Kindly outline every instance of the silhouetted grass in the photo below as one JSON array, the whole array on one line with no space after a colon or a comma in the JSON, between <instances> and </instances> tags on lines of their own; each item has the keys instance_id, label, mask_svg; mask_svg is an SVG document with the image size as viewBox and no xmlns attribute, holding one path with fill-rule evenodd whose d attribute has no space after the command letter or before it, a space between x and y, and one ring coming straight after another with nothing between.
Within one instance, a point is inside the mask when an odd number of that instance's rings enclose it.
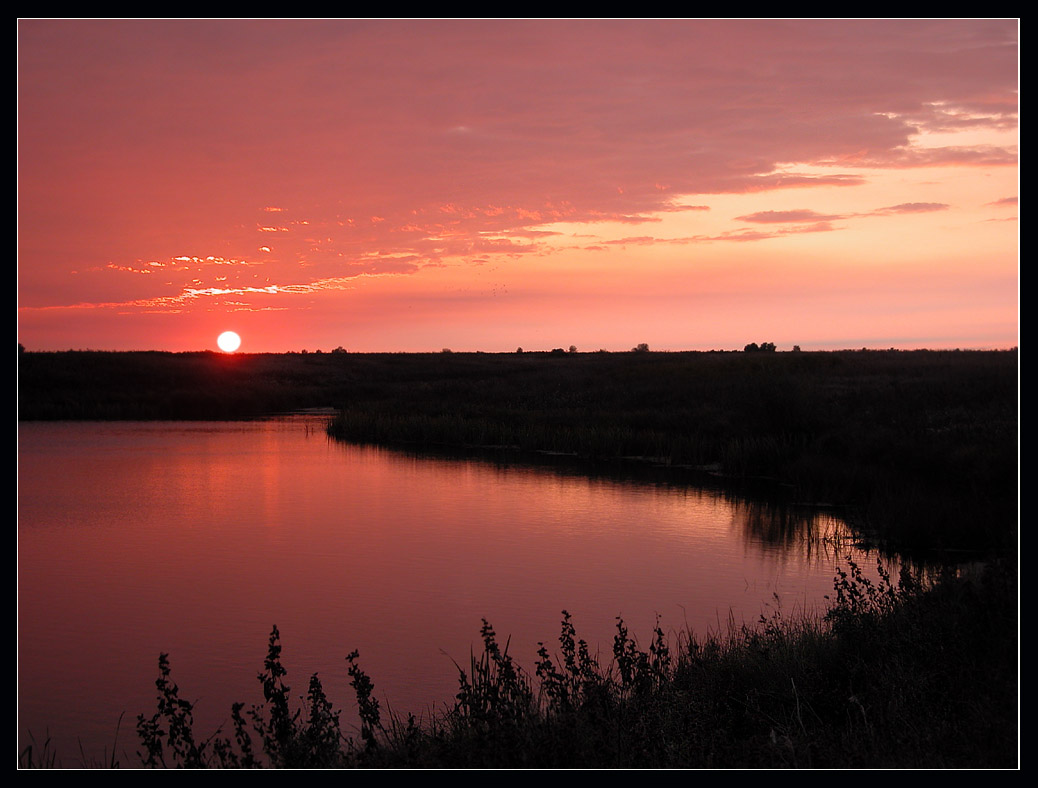
<instances>
[{"instance_id":1,"label":"silhouetted grass","mask_svg":"<svg viewBox=\"0 0 1038 788\"><path fill-rule=\"evenodd\" d=\"M144 763L151 766L460 768L671 767L850 767L1011 768L1018 764L1014 574L993 566L977 579L946 576L930 590L909 574L871 584L851 562L837 575L832 605L824 619L762 617L757 625L699 638L690 632L668 640L658 624L644 650L618 619L610 664L600 665L564 610L557 648L541 645L532 674L525 671L485 620L481 630L482 652L459 670L459 692L443 713L421 724L413 716L385 718L356 651L347 657L349 681L357 700L361 726L358 736L342 733L337 712L314 675L303 707L292 711L277 629L273 630L260 680L264 700L243 716L241 703L233 708L233 738L218 733L198 744L191 730L191 705L179 698L165 655L160 658L158 713L137 718Z\"/></svg>"}]
</instances>

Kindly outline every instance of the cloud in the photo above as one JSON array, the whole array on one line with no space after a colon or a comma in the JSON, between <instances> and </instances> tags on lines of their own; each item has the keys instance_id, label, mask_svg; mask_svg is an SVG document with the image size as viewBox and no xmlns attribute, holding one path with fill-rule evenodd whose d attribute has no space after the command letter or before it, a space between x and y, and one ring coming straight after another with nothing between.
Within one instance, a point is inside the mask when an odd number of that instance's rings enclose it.
<instances>
[{"instance_id":1,"label":"cloud","mask_svg":"<svg viewBox=\"0 0 1038 788\"><path fill-rule=\"evenodd\" d=\"M771 174L759 175L744 179L739 188L730 189L734 192L751 193L801 187L840 186L850 187L863 185L866 181L864 177L855 174L843 173L827 175L813 175L790 173L775 173ZM839 162L829 162L822 160L815 163L824 165L833 164L846 165L848 160L852 157L841 157Z\"/></svg>"},{"instance_id":2,"label":"cloud","mask_svg":"<svg viewBox=\"0 0 1038 788\"><path fill-rule=\"evenodd\" d=\"M770 210L734 217L738 221L765 224L794 224L803 225L808 222L808 230L803 227L793 230L782 230L783 235L792 231L801 232L812 232L817 230L809 228L822 228L826 231L834 229L830 223L837 220L903 214L920 214L947 210L950 206L944 203L920 202L910 202L881 208L866 212L839 214L822 214L810 209L801 209L778 211ZM739 240L758 240L758 236L752 233L738 233ZM759 237L773 237L768 235Z\"/></svg>"},{"instance_id":3,"label":"cloud","mask_svg":"<svg viewBox=\"0 0 1038 788\"><path fill-rule=\"evenodd\" d=\"M870 153L861 157L851 164L845 160L839 161L840 165L874 168L910 168L948 166L1015 166L1018 161L1017 151L997 146L945 146L932 148L915 148L903 147L877 153ZM818 163L838 163L834 161Z\"/></svg>"},{"instance_id":4,"label":"cloud","mask_svg":"<svg viewBox=\"0 0 1038 788\"><path fill-rule=\"evenodd\" d=\"M610 245L644 245L656 243L661 240L651 236L638 236L636 237L627 237L620 239L606 241L603 243Z\"/></svg>"},{"instance_id":5,"label":"cloud","mask_svg":"<svg viewBox=\"0 0 1038 788\"><path fill-rule=\"evenodd\" d=\"M739 229L712 235L705 234L692 236L671 238L660 238L652 236L639 236L610 240L582 247L589 251L608 251L610 247L621 246L678 245L724 241L745 242L763 241L793 235L810 233L829 232L837 229L827 221L818 221L810 223L768 230L759 230Z\"/></svg>"},{"instance_id":6,"label":"cloud","mask_svg":"<svg viewBox=\"0 0 1038 788\"><path fill-rule=\"evenodd\" d=\"M814 223L782 228L770 231L748 230L738 230L711 236L701 236L696 238L697 241L733 241L740 242L761 241L793 235L824 232L830 232L836 230L829 222L820 221Z\"/></svg>"},{"instance_id":7,"label":"cloud","mask_svg":"<svg viewBox=\"0 0 1038 788\"><path fill-rule=\"evenodd\" d=\"M921 146L923 132L1014 128L1017 122L1018 42L1015 20L21 20L19 24L20 278L36 303L69 268L135 270L140 260L171 260L184 249L203 250L202 259L246 260L262 244L262 267L275 282L297 282L301 267L321 281L349 280L363 256L377 250L380 262L368 274L414 272L448 258L541 253L550 226L561 222L648 225L675 211L709 211L708 195L757 193L797 187L855 187L866 183L865 167L1015 166L1016 150L998 145ZM763 225L802 224L776 232L731 231L682 240L759 240L793 232L830 231L837 216L806 210L747 213L738 220ZM78 287L99 303L109 301L113 285L96 277ZM878 213L920 212L907 203Z\"/></svg>"},{"instance_id":8,"label":"cloud","mask_svg":"<svg viewBox=\"0 0 1038 788\"><path fill-rule=\"evenodd\" d=\"M835 215L824 215L808 209L800 210L776 211L763 211L741 216L735 218L740 221L759 223L792 223L815 222L825 222L843 218L843 216Z\"/></svg>"},{"instance_id":9,"label":"cloud","mask_svg":"<svg viewBox=\"0 0 1038 788\"><path fill-rule=\"evenodd\" d=\"M670 204L657 209L660 212L673 212L696 211L707 211L711 210L710 206L705 205Z\"/></svg>"},{"instance_id":10,"label":"cloud","mask_svg":"<svg viewBox=\"0 0 1038 788\"><path fill-rule=\"evenodd\" d=\"M874 210L871 215L909 214L935 212L947 210L950 206L943 203L919 202L913 202L890 206Z\"/></svg>"}]
</instances>

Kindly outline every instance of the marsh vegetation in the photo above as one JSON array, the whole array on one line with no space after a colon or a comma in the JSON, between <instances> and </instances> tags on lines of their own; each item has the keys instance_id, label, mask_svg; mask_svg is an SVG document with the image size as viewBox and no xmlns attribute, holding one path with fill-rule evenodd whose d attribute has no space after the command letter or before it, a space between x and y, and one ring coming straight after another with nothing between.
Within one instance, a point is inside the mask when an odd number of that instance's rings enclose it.
<instances>
[{"instance_id":1,"label":"marsh vegetation","mask_svg":"<svg viewBox=\"0 0 1038 788\"><path fill-rule=\"evenodd\" d=\"M487 620L481 626L482 652L458 667L457 696L429 719L395 715L381 708L357 651L345 656L346 671L361 717L359 729L346 731L317 674L310 677L305 695L291 693L277 627L273 627L259 680L263 701L248 708L235 703L227 730L199 737L192 727L192 708L172 681L168 655L160 656L157 712L137 717L143 764L164 767L298 767L479 768L626 767L630 768L821 767L1009 767L1016 764L1016 705L1013 640L1015 587L1005 569L992 565L982 576L969 580L949 574L930 586L908 572L872 583L850 562L836 575L832 605L823 619L771 617L717 636L682 633L669 639L658 625L643 648L618 618L611 656L604 662L580 639L570 614L563 610L559 640L541 644L532 674L525 672Z\"/></svg>"}]
</instances>

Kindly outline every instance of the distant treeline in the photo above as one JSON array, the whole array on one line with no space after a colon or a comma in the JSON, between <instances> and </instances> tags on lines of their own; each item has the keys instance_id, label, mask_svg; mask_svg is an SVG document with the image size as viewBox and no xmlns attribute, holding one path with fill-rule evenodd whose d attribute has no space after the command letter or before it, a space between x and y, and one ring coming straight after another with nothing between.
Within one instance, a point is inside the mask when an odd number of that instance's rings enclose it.
<instances>
[{"instance_id":1,"label":"distant treeline","mask_svg":"<svg viewBox=\"0 0 1038 788\"><path fill-rule=\"evenodd\" d=\"M24 352L19 354L19 419L24 420L219 420L249 418L308 407L333 406L347 390L351 372L340 361L348 356L337 354L275 354L231 355L209 352L174 353L153 351L135 352L71 351L63 352Z\"/></svg>"},{"instance_id":2,"label":"distant treeline","mask_svg":"<svg viewBox=\"0 0 1038 788\"><path fill-rule=\"evenodd\" d=\"M599 461L634 456L665 464L698 466L736 477L769 477L787 486L795 500L852 505L862 527L909 545L949 548L1012 545L1016 537L1018 406L1017 351L892 351L627 353L244 354L135 352L19 353L19 419L242 419L303 408L334 407L341 411L329 432L347 440L434 446L510 446L520 449L571 453Z\"/></svg>"}]
</instances>

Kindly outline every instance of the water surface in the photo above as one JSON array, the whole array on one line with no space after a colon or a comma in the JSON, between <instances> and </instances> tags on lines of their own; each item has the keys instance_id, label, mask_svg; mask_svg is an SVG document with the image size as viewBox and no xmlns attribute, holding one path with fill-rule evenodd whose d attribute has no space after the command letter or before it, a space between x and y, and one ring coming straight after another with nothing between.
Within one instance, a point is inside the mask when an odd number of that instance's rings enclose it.
<instances>
[{"instance_id":1,"label":"water surface","mask_svg":"<svg viewBox=\"0 0 1038 788\"><path fill-rule=\"evenodd\" d=\"M78 737L89 757L114 747L118 717L125 711L116 749L134 759L136 714L154 712L158 654L167 652L182 696L196 703L196 733L207 735L227 719L233 701L259 702L258 680L272 624L279 626L293 695L304 695L310 673L317 672L347 725L356 718L343 657L356 648L382 702L397 711L429 714L457 691L455 661L466 665L486 617L522 664L531 669L539 641L557 642L562 609L570 610L578 632L608 659L618 614L646 647L658 614L664 630L715 630L774 611L815 610L831 590L835 564L849 552L842 522L822 512L791 513L670 480L633 481L557 468L471 457L431 458L328 440L321 417L299 416L248 422L24 423L19 426L19 737L31 729L39 744L48 732L67 764L79 757Z\"/></svg>"}]
</instances>

